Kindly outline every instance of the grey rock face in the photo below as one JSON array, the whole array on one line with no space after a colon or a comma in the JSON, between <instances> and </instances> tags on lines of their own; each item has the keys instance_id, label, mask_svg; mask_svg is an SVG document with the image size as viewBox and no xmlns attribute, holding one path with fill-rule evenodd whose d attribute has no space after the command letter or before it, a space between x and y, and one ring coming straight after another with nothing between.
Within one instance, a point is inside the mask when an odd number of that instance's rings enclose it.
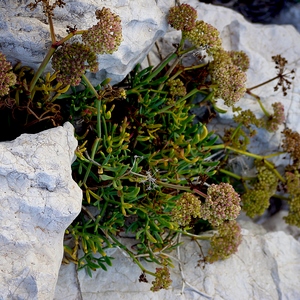
<instances>
[{"instance_id":1,"label":"grey rock face","mask_svg":"<svg viewBox=\"0 0 300 300\"><path fill-rule=\"evenodd\" d=\"M149 0L139 0L138 5L136 1L132 0L112 0L108 1L88 0L65 0L66 4L63 8L56 8L54 11L54 25L58 40L67 35L66 30L68 25L72 26L76 25L78 29L87 29L96 24L95 11L102 8L104 6L109 8L115 13L120 15L122 21L123 33L123 41L118 51L111 55L102 55L97 58L99 59L100 71L95 75L91 73L90 77L95 86L107 77L112 79L111 83L113 84L122 80L133 68L137 63L144 59L146 55L150 50L157 39L165 34L168 27L163 10L167 7L166 3L169 3L168 7L174 3L170 0L161 1ZM34 11L30 11L26 6L34 0L24 0L20 1L10 0L5 0L0 2L0 51L7 55L8 59L12 61L20 60L23 65L28 65L36 69L42 61L51 43L48 25L40 4Z\"/></svg>"},{"instance_id":2,"label":"grey rock face","mask_svg":"<svg viewBox=\"0 0 300 300\"><path fill-rule=\"evenodd\" d=\"M24 134L13 141L0 143L0 254L1 258L0 277L0 299L53 299L57 277L63 254L63 238L65 230L78 214L81 208L81 191L77 184L72 180L70 166L74 156L74 151L77 145L77 141L74 137L73 128L69 122L63 126L34 135Z\"/></svg>"},{"instance_id":3,"label":"grey rock face","mask_svg":"<svg viewBox=\"0 0 300 300\"><path fill-rule=\"evenodd\" d=\"M114 257L113 266L106 271L100 270L94 273L92 279L82 270L77 274L73 265L62 266L60 272L56 289L55 300L74 299L92 300L101 299L129 299L133 300L146 299L158 300L165 299L175 300L208 299L236 300L243 299L262 299L266 300L283 299L300 299L299 285L300 267L300 243L283 232L260 233L254 228L249 230L243 230L243 240L238 252L226 260L203 266L201 262L201 253L197 244L193 241L186 239L184 245L180 247L180 260L186 284L184 287L178 264L174 261L175 268L171 270L171 277L173 281L173 288L169 290L162 290L154 293L150 291L152 278L148 277L149 283L140 283L138 280L141 273L140 269L135 265L117 249L112 249L108 254ZM207 251L208 242L201 243L203 251ZM146 267L153 270L154 266L144 263ZM173 257L178 257L177 253L172 253Z\"/></svg>"}]
</instances>

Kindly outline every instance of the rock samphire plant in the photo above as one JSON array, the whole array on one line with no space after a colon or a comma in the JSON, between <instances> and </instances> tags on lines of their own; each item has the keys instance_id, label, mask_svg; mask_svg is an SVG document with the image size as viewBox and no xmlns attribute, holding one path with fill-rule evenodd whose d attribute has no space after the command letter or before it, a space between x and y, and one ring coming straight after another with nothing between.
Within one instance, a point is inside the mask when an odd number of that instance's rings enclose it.
<instances>
[{"instance_id":1,"label":"rock samphire plant","mask_svg":"<svg viewBox=\"0 0 300 300\"><path fill-rule=\"evenodd\" d=\"M19 65L12 67L0 53L0 110L10 117L5 121L17 130L39 130L59 125L68 120L73 123L79 144L76 152L77 160L72 164L73 176L83 192L82 211L65 232L65 262L73 262L92 276L93 271L99 268L105 269L114 262L106 253L107 248L117 247L141 268L140 281L147 282L147 275L154 276L151 289L155 291L171 286L169 269L174 263L174 255L171 251L180 249L183 235L195 240L210 240L210 251L202 258L210 263L227 258L236 252L242 239L240 227L236 220L242 208L250 218L262 214L269 206L270 197L280 197L288 202L290 210L286 220L289 224L300 226L299 134L287 128L283 132L284 138L282 148L293 159L283 175L269 159L282 153L263 156L249 152L247 146L257 127L275 132L284 121L284 111L282 103L273 103L273 112L269 113L264 107L260 97L252 92L258 86L246 88L246 73L250 61L243 51L225 51L217 29L203 21L197 19L197 11L188 4L177 5L171 8L167 17L169 24L181 33L181 38L175 49L155 67L151 66L143 69L138 65L123 81L112 87L108 79L94 87L86 77L86 71L97 72L98 68L97 55L110 54L117 50L122 41L121 19L107 7L96 11L96 24L88 29L81 30L68 25L66 37L57 41L52 17L56 8L65 6L64 1L37 0L28 7L34 9L41 4L50 26L51 45L38 71ZM206 125L217 113L225 113L216 105L219 98L235 112L234 120L237 125L226 130L224 135L208 132ZM253 159L257 171L255 177L242 177L231 170L227 161L233 156L247 156ZM259 86L278 79L275 89L281 88L285 96L291 84L290 73L285 70L286 60L279 55L273 57L278 72L275 77ZM259 119L249 110L244 111L236 105L245 92L254 97L264 113L264 117ZM143 264L143 259L159 265L155 271L146 269ZM50 61L54 72L43 75L45 68ZM196 116L191 112L200 105L204 113Z\"/></svg>"}]
</instances>

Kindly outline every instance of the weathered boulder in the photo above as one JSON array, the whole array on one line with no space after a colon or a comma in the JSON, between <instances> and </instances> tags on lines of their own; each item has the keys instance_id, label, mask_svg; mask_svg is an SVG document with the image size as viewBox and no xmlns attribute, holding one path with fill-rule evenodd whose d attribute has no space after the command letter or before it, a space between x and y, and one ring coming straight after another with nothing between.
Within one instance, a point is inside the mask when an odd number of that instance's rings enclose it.
<instances>
[{"instance_id":1,"label":"weathered boulder","mask_svg":"<svg viewBox=\"0 0 300 300\"><path fill-rule=\"evenodd\" d=\"M249 230L243 229L243 240L238 252L226 260L204 265L201 261L201 253L197 244L193 241L186 239L184 245L179 248L182 271L187 284L183 286L183 278L175 260L174 262L175 268L171 270L171 277L173 281L173 289L163 290L154 293L150 291L152 278L148 277L149 283L140 283L139 278L141 271L130 259L126 257L117 249L113 249L107 254L114 257L113 266L106 271L100 270L96 271L91 279L84 271L76 272L74 265L67 265L61 267L54 300L76 299L91 300L101 299L110 300L129 299L133 300L146 299L158 300L163 299L177 300L182 299L222 299L226 300L255 299L273 300L278 299L300 299L299 285L300 267L300 243L290 236L283 232L263 233L264 231L256 226L244 223ZM201 245L203 252L207 251L208 243L204 241ZM148 268L153 270L154 266L144 263ZM170 254L178 258L177 253Z\"/></svg>"},{"instance_id":2,"label":"weathered boulder","mask_svg":"<svg viewBox=\"0 0 300 300\"><path fill-rule=\"evenodd\" d=\"M63 255L63 238L65 230L80 212L82 197L80 188L72 179L70 166L74 158L74 152L77 145L77 141L74 136L73 127L69 122L62 127L48 130L34 135L24 134L13 141L0 143L0 252L1 259L0 276L0 299L53 299L57 278Z\"/></svg>"},{"instance_id":3,"label":"weathered boulder","mask_svg":"<svg viewBox=\"0 0 300 300\"><path fill-rule=\"evenodd\" d=\"M104 6L109 8L115 13L120 15L122 21L123 33L123 41L118 51L111 55L103 55L99 56L100 71L96 75L91 74L91 81L96 85L108 77L112 79L111 83L113 84L122 80L133 68L137 63L144 59L146 55L151 49L154 43L159 37L163 36L168 28L164 12L160 9L166 7L167 1L171 5L171 0L158 1L152 0L139 0L139 2L132 0L112 0L108 1L88 0L76 0L72 1L65 1L66 5L62 8L55 8L54 23L55 30L58 40L66 35L67 26L72 26L76 25L78 29L87 29L96 24L95 11L102 8ZM13 0L0 1L0 40L1 38L0 50L12 61L20 60L23 65L27 65L36 69L42 61L51 43L49 31L49 27L40 5L32 12L26 6L34 0L17 1Z\"/></svg>"}]
</instances>

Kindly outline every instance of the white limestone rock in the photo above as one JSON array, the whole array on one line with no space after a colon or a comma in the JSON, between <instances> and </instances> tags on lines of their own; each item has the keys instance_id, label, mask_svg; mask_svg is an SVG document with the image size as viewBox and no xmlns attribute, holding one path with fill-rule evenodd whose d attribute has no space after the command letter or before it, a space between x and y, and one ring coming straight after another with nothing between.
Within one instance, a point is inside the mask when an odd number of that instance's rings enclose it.
<instances>
[{"instance_id":1,"label":"white limestone rock","mask_svg":"<svg viewBox=\"0 0 300 300\"><path fill-rule=\"evenodd\" d=\"M262 299L266 300L283 299L300 299L299 283L300 273L300 243L284 232L258 233L258 229L248 230L243 229L243 240L238 252L226 260L204 265L200 261L201 257L198 245L193 241L186 239L184 245L180 247L181 262L186 281L194 287L198 292L186 284L181 296L182 278L177 264L174 260L175 268L171 270L171 277L173 281L173 287L168 290L162 290L154 293L150 291L152 277L148 276L149 283L140 283L138 280L141 273L140 269L135 265L117 249L111 249L108 254L114 257L113 266L106 271L100 270L96 271L91 279L83 270L76 273L73 265L61 266L54 300L73 300L77 299L90 300L102 299L109 300L129 299L134 300L146 299L159 300L163 299L167 300L214 299L232 300L247 299ZM201 242L204 253L208 250L209 242ZM155 269L153 265L144 263L151 270ZM71 275L74 279L70 285ZM176 253L171 254L176 257ZM74 283L78 280L77 285Z\"/></svg>"},{"instance_id":2,"label":"white limestone rock","mask_svg":"<svg viewBox=\"0 0 300 300\"><path fill-rule=\"evenodd\" d=\"M81 209L82 194L80 189L71 176L71 164L74 159L74 152L77 145L77 141L74 136L74 129L70 123L66 123L63 127L54 128L34 135L24 134L13 141L0 143L0 252L1 259L0 276L0 299L53 299L58 274L63 254L63 238L65 230L79 213Z\"/></svg>"},{"instance_id":3,"label":"white limestone rock","mask_svg":"<svg viewBox=\"0 0 300 300\"><path fill-rule=\"evenodd\" d=\"M65 0L66 4L63 8L56 8L54 12L54 25L57 38L60 39L66 35L67 25L72 26L77 25L77 29L87 29L96 24L95 11L102 8L104 6L109 8L121 17L123 30L123 41L118 51L111 55L98 55L100 70L96 75L90 74L91 81L95 85L101 82L107 77L112 79L111 84L119 82L128 74L139 61L143 60L146 55L151 49L155 41L160 37L164 35L168 27L164 14L159 5L157 5L155 0L139 0L138 6L136 0ZM26 6L34 0L25 0L21 1L9 0L0 1L0 38L1 40L0 49L11 61L20 60L23 65L28 65L36 69L43 59L51 43L48 25L40 4L34 11L30 11ZM165 8L167 2L171 4L172 0L159 1Z\"/></svg>"},{"instance_id":4,"label":"white limestone rock","mask_svg":"<svg viewBox=\"0 0 300 300\"><path fill-rule=\"evenodd\" d=\"M287 224L284 220L283 218L287 216L288 215L288 211L284 210L282 210L270 217L265 219L261 224L267 231L271 232L282 231L289 235L293 236L294 238L300 242L300 228L296 226Z\"/></svg>"}]
</instances>

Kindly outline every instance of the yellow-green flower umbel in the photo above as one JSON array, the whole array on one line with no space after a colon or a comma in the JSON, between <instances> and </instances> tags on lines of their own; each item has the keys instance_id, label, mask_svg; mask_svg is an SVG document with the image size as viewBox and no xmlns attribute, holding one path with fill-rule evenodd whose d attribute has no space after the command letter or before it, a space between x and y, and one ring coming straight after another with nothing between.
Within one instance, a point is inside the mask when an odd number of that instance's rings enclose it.
<instances>
[{"instance_id":1,"label":"yellow-green flower umbel","mask_svg":"<svg viewBox=\"0 0 300 300\"><path fill-rule=\"evenodd\" d=\"M68 85L76 86L80 84L82 75L84 75L88 68L91 72L98 72L98 64L96 54L90 51L89 47L85 45L78 42L71 43L73 44L66 43L61 46L54 54L52 58L52 66L54 70L59 72L56 77L57 81L62 83Z\"/></svg>"},{"instance_id":2,"label":"yellow-green flower umbel","mask_svg":"<svg viewBox=\"0 0 300 300\"><path fill-rule=\"evenodd\" d=\"M197 17L197 12L194 8L187 4L180 4L182 5L172 7L169 11L168 19L168 23L174 28L177 30L188 31L192 29L195 25L195 24Z\"/></svg>"},{"instance_id":3,"label":"yellow-green flower umbel","mask_svg":"<svg viewBox=\"0 0 300 300\"><path fill-rule=\"evenodd\" d=\"M11 71L12 69L11 63L7 61L5 55L0 52L0 96L8 95L10 87L16 83L16 75Z\"/></svg>"},{"instance_id":4,"label":"yellow-green flower umbel","mask_svg":"<svg viewBox=\"0 0 300 300\"><path fill-rule=\"evenodd\" d=\"M119 16L111 12L110 8L104 8L96 11L96 18L99 20L97 24L90 28L82 34L82 39L85 44L88 45L91 50L97 54L111 54L116 51L121 43L122 39L122 31L121 20Z\"/></svg>"},{"instance_id":5,"label":"yellow-green flower umbel","mask_svg":"<svg viewBox=\"0 0 300 300\"><path fill-rule=\"evenodd\" d=\"M210 185L207 191L207 197L204 204L202 204L201 209L201 218L210 222L214 226L218 226L226 220L233 220L237 218L241 209L240 204L241 199L234 189L230 184L226 183L221 183L217 185L215 184Z\"/></svg>"}]
</instances>

